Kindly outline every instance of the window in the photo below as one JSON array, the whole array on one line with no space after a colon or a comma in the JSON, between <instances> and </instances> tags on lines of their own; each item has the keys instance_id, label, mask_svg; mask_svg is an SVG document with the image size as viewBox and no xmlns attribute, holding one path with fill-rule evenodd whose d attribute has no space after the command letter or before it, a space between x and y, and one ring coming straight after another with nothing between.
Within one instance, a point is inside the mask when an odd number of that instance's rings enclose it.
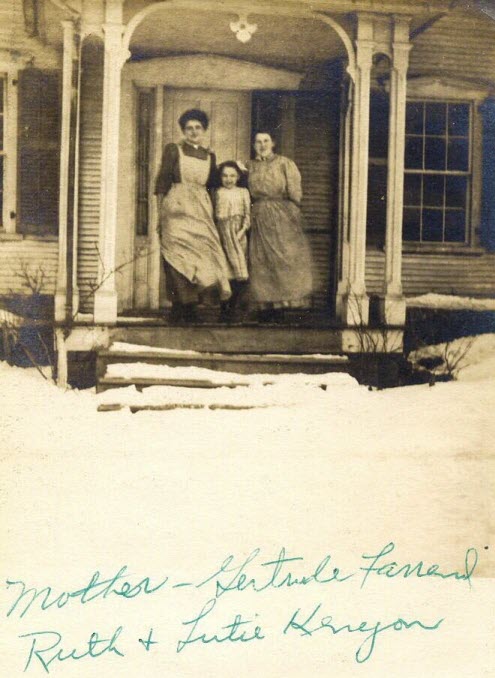
<instances>
[{"instance_id":1,"label":"window","mask_svg":"<svg viewBox=\"0 0 495 678\"><path fill-rule=\"evenodd\" d=\"M472 105L467 102L443 102L427 100L408 101L406 108L406 127L403 232L403 239L410 242L429 243L464 243L468 242L469 202L472 178L471 167L471 151Z\"/></svg>"},{"instance_id":2,"label":"window","mask_svg":"<svg viewBox=\"0 0 495 678\"><path fill-rule=\"evenodd\" d=\"M57 71L46 71L33 68L26 68L19 73L18 89L19 103L18 128L18 158L17 175L18 189L17 230L26 235L30 234L38 236L58 234L59 171L60 155L60 76Z\"/></svg>"},{"instance_id":3,"label":"window","mask_svg":"<svg viewBox=\"0 0 495 678\"><path fill-rule=\"evenodd\" d=\"M4 139L5 119L5 82L4 78L0 77L0 228L4 228L4 219L3 215L4 209L4 185L5 163L5 144Z\"/></svg>"},{"instance_id":4,"label":"window","mask_svg":"<svg viewBox=\"0 0 495 678\"><path fill-rule=\"evenodd\" d=\"M140 236L144 236L148 235L150 211L150 173L151 151L151 138L153 118L153 91L150 89L140 89L137 93L137 165L136 188L136 235Z\"/></svg>"}]
</instances>

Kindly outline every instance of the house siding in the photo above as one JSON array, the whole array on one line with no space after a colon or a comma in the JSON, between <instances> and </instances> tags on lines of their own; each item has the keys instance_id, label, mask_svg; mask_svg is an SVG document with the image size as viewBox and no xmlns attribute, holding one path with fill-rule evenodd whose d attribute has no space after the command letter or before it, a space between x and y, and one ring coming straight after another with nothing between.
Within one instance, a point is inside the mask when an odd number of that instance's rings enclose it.
<instances>
[{"instance_id":1,"label":"house siding","mask_svg":"<svg viewBox=\"0 0 495 678\"><path fill-rule=\"evenodd\" d=\"M27 281L27 276L43 283L39 291L43 294L53 295L55 291L58 257L58 243L53 240L40 241L26 238L27 239L0 242L0 295L21 294L29 294L30 290Z\"/></svg>"},{"instance_id":2,"label":"house siding","mask_svg":"<svg viewBox=\"0 0 495 678\"><path fill-rule=\"evenodd\" d=\"M495 22L483 15L457 10L438 20L435 24L413 39L413 47L411 51L409 77L431 75L483 84L489 84L495 82ZM406 296L424 294L428 292L472 296L495 296L495 254L477 252L460 254L419 252L415 253L403 253L402 278L403 289ZM384 294L385 252L369 247L366 256L366 284L369 294ZM492 180L495 193L495 175Z\"/></svg>"},{"instance_id":3,"label":"house siding","mask_svg":"<svg viewBox=\"0 0 495 678\"><path fill-rule=\"evenodd\" d=\"M402 279L404 295L408 296L429 293L451 294L465 296L493 296L495 292L495 254L432 254L422 253L414 254L408 253L403 255L403 274ZM368 293L378 295L384 293L385 255L383 251L375 250L368 250L366 257L366 284Z\"/></svg>"},{"instance_id":4,"label":"house siding","mask_svg":"<svg viewBox=\"0 0 495 678\"><path fill-rule=\"evenodd\" d=\"M29 294L30 290L27 284L27 276L38 282L42 282L40 293L52 295L55 291L58 260L58 243L55 237L39 238L14 234L7 236L0 235L0 295L21 294ZM43 44L40 40L28 36L25 30L23 8L21 0L0 0L0 50L5 50L0 59L20 68L31 60L36 68L56 70L61 68L61 55L51 47ZM13 50L14 54L10 62L10 54Z\"/></svg>"},{"instance_id":5,"label":"house siding","mask_svg":"<svg viewBox=\"0 0 495 678\"><path fill-rule=\"evenodd\" d=\"M494 83L495 77L495 21L480 13L455 10L446 16L440 19L436 23L413 39L413 47L410 54L409 76L431 74L448 77Z\"/></svg>"}]
</instances>

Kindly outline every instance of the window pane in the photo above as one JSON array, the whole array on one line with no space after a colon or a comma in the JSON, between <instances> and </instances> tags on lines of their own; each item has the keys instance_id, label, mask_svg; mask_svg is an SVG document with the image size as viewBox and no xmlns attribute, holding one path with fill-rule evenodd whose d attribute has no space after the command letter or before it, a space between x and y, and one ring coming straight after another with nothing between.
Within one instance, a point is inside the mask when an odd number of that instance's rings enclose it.
<instances>
[{"instance_id":1,"label":"window pane","mask_svg":"<svg viewBox=\"0 0 495 678\"><path fill-rule=\"evenodd\" d=\"M446 104L440 103L426 103L425 118L425 134L441 135L445 134L446 126Z\"/></svg>"},{"instance_id":2,"label":"window pane","mask_svg":"<svg viewBox=\"0 0 495 678\"><path fill-rule=\"evenodd\" d=\"M423 134L423 102L409 102L406 106L406 132L409 134Z\"/></svg>"},{"instance_id":3,"label":"window pane","mask_svg":"<svg viewBox=\"0 0 495 678\"><path fill-rule=\"evenodd\" d=\"M423 179L423 205L428 206L439 206L443 207L445 177L442 175L425 175Z\"/></svg>"},{"instance_id":4,"label":"window pane","mask_svg":"<svg viewBox=\"0 0 495 678\"><path fill-rule=\"evenodd\" d=\"M422 158L423 150L422 152L423 140L424 139L415 137L406 137L405 162L405 167L408 169L422 169L423 165Z\"/></svg>"},{"instance_id":5,"label":"window pane","mask_svg":"<svg viewBox=\"0 0 495 678\"><path fill-rule=\"evenodd\" d=\"M405 208L403 216L403 239L407 241L420 241L420 209Z\"/></svg>"},{"instance_id":6,"label":"window pane","mask_svg":"<svg viewBox=\"0 0 495 678\"><path fill-rule=\"evenodd\" d=\"M370 110L369 149L369 156L373 158L386 158L388 153L388 137L389 115L389 98L387 94L376 92L372 92Z\"/></svg>"},{"instance_id":7,"label":"window pane","mask_svg":"<svg viewBox=\"0 0 495 678\"><path fill-rule=\"evenodd\" d=\"M448 152L448 169L451 170L468 171L469 167L469 139L456 139L449 139Z\"/></svg>"},{"instance_id":8,"label":"window pane","mask_svg":"<svg viewBox=\"0 0 495 678\"><path fill-rule=\"evenodd\" d=\"M449 128L449 135L468 136L469 132L469 104L450 104L448 113L449 121L448 130Z\"/></svg>"},{"instance_id":9,"label":"window pane","mask_svg":"<svg viewBox=\"0 0 495 678\"><path fill-rule=\"evenodd\" d=\"M446 144L445 139L432 137L427 137L425 140L425 169L436 170L444 170L445 166Z\"/></svg>"},{"instance_id":10,"label":"window pane","mask_svg":"<svg viewBox=\"0 0 495 678\"><path fill-rule=\"evenodd\" d=\"M464 210L447 210L445 214L445 242L465 242L465 223L466 219Z\"/></svg>"},{"instance_id":11,"label":"window pane","mask_svg":"<svg viewBox=\"0 0 495 678\"><path fill-rule=\"evenodd\" d=\"M404 178L404 205L417 206L421 206L421 192L422 178L420 174L406 174Z\"/></svg>"},{"instance_id":12,"label":"window pane","mask_svg":"<svg viewBox=\"0 0 495 678\"><path fill-rule=\"evenodd\" d=\"M149 208L150 160L150 145L151 125L153 105L153 97L151 92L146 90L142 90L138 93L137 110L137 159L136 192L136 235L148 235Z\"/></svg>"},{"instance_id":13,"label":"window pane","mask_svg":"<svg viewBox=\"0 0 495 678\"><path fill-rule=\"evenodd\" d=\"M443 238L443 211L439 209L423 209L423 226L422 237L423 241L427 241L431 242L436 241L442 242Z\"/></svg>"},{"instance_id":14,"label":"window pane","mask_svg":"<svg viewBox=\"0 0 495 678\"><path fill-rule=\"evenodd\" d=\"M465 208L466 204L467 184L467 177L459 176L446 176L446 207L452 207Z\"/></svg>"}]
</instances>

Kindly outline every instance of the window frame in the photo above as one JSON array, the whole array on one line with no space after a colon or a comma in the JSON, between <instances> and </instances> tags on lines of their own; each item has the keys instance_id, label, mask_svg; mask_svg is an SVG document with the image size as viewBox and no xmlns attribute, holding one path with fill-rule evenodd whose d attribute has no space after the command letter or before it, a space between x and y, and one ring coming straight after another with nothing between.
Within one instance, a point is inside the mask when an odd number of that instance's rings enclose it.
<instances>
[{"instance_id":1,"label":"window frame","mask_svg":"<svg viewBox=\"0 0 495 678\"><path fill-rule=\"evenodd\" d=\"M446 252L453 253L472 252L480 249L480 224L481 202L482 166L482 123L479 106L489 95L489 89L476 87L472 83L445 78L424 76L408 79L406 104L416 101L430 103L459 104L463 103L470 105L469 152L469 164L470 170L467 174L470 181L470 186L467 192L465 242L443 241L414 241L402 240L402 247L404 252L413 252L437 253ZM425 172L420 170L407 171L404 166L404 178L407 173L424 176ZM452 175L446 170L437 173L447 176Z\"/></svg>"},{"instance_id":2,"label":"window frame","mask_svg":"<svg viewBox=\"0 0 495 678\"><path fill-rule=\"evenodd\" d=\"M473 199L474 169L474 127L475 107L472 100L419 98L407 98L406 106L411 103L417 103L425 105L432 104L441 104L446 106L460 104L468 106L469 114L468 132L467 137L469 145L468 162L468 167L466 171L461 170L437 169L406 168L404 164L404 180L407 174L421 177L430 176L439 176L443 177L461 176L466 178L468 182L466 193L464 241L455 241L443 240L439 241L427 240L403 240L404 245L416 245L422 248L430 246L437 247L463 247L470 246L473 241L472 207ZM427 138L438 136L447 142L450 136L446 127L446 133L442 135L428 135L425 131L421 134L411 134L405 133L406 141L409 136L415 136L422 139L424 144ZM417 206L408 206L419 208L421 212L426 209L423 203L423 196L421 196L421 204ZM442 205L442 213L445 217L447 207ZM403 211L406 206L403 200Z\"/></svg>"},{"instance_id":3,"label":"window frame","mask_svg":"<svg viewBox=\"0 0 495 678\"><path fill-rule=\"evenodd\" d=\"M0 226L0 238L16 237L17 181L17 126L18 104L17 81L19 68L11 63L0 61L0 77L3 81L4 85L3 113L4 131L4 144L3 153L4 161L3 178L3 205L2 218Z\"/></svg>"}]
</instances>

